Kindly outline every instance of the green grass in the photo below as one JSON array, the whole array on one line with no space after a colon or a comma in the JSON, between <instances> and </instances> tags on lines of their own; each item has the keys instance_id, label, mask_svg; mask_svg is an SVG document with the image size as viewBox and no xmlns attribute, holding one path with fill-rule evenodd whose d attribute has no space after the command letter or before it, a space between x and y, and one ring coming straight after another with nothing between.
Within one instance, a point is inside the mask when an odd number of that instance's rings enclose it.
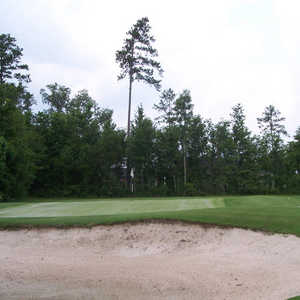
<instances>
[{"instance_id":1,"label":"green grass","mask_svg":"<svg viewBox=\"0 0 300 300\"><path fill-rule=\"evenodd\" d=\"M137 213L173 211L213 208L224 207L224 200L221 198L203 198L201 199L185 198L173 199L173 201L165 200L161 199L160 201L150 199L146 200L139 199L123 201L123 200L82 201L64 202L53 202L31 203L20 206L8 207L0 210L0 217L52 217L75 216L109 215Z\"/></svg>"},{"instance_id":2,"label":"green grass","mask_svg":"<svg viewBox=\"0 0 300 300\"><path fill-rule=\"evenodd\" d=\"M287 300L300 300L300 296L295 296L297 297L290 298Z\"/></svg>"},{"instance_id":3,"label":"green grass","mask_svg":"<svg viewBox=\"0 0 300 300\"><path fill-rule=\"evenodd\" d=\"M107 199L69 199L65 200L51 199L40 201L36 199L31 202L9 203L0 203L0 228L41 227L55 226L59 227L80 226L91 226L99 224L110 224L124 222L133 222L153 219L174 220L243 228L272 232L293 234L300 237L300 196L230 196L226 197L157 198Z\"/></svg>"}]
</instances>

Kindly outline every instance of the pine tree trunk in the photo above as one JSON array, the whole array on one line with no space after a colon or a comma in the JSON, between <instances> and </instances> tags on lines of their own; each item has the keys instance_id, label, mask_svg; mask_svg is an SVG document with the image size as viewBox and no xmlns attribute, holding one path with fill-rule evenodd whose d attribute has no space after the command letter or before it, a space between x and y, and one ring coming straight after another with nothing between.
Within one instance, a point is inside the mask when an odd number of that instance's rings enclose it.
<instances>
[{"instance_id":1,"label":"pine tree trunk","mask_svg":"<svg viewBox=\"0 0 300 300\"><path fill-rule=\"evenodd\" d=\"M186 157L186 146L184 141L183 148L183 157L184 173L184 185L186 185L187 181L187 172Z\"/></svg>"},{"instance_id":2,"label":"pine tree trunk","mask_svg":"<svg viewBox=\"0 0 300 300\"><path fill-rule=\"evenodd\" d=\"M131 113L131 105L132 89L132 76L130 76L129 83L129 98L128 113L128 120L127 133L127 137L128 139L130 133L130 129Z\"/></svg>"},{"instance_id":3,"label":"pine tree trunk","mask_svg":"<svg viewBox=\"0 0 300 300\"><path fill-rule=\"evenodd\" d=\"M173 176L174 190L176 194L177 190L176 177L174 174Z\"/></svg>"},{"instance_id":4,"label":"pine tree trunk","mask_svg":"<svg viewBox=\"0 0 300 300\"><path fill-rule=\"evenodd\" d=\"M132 84L133 80L132 79L132 75L130 75L129 82L129 96L128 113L128 118L127 135L127 139L129 138L130 132L131 113L131 106L132 88ZM131 170L130 170L128 162L128 158L126 163L127 167L127 185L130 190L131 190L131 186L133 183L130 173Z\"/></svg>"}]
</instances>

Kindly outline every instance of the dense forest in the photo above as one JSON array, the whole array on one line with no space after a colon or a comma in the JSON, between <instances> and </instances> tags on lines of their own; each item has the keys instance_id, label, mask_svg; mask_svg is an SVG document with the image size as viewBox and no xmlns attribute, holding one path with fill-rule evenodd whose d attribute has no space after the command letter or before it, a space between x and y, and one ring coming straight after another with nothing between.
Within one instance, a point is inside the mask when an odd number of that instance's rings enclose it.
<instances>
[{"instance_id":1,"label":"dense forest","mask_svg":"<svg viewBox=\"0 0 300 300\"><path fill-rule=\"evenodd\" d=\"M113 111L107 108L102 108L92 99L87 90L80 90L75 96L71 96L71 88L53 82L40 90L41 98L47 108L36 113L33 112L34 99L27 86L30 81L28 65L22 63L22 49L17 44L15 38L8 34L0 34L0 201L19 199L27 195L36 196L72 196L85 197L89 196L106 197L135 195L142 196L230 194L300 193L300 126L296 132L293 141L287 142L285 138L287 134L283 124L284 118L273 105L269 105L257 118L260 134L254 135L245 124L246 116L242 103L234 106L228 119L215 123L203 116L194 113L191 93L188 89L176 94L171 88L161 91L154 107L160 116L153 121L145 115L142 105L135 109L135 114L126 131L117 127L113 120ZM143 80L160 88L159 81L151 81L151 70L146 68L134 68L129 64L129 80ZM127 65L121 60L129 58L120 50L117 59L121 67ZM161 72L161 66L153 60L147 60L150 64ZM148 48L151 54L155 54L154 48ZM145 71L143 78L141 71Z\"/></svg>"}]
</instances>

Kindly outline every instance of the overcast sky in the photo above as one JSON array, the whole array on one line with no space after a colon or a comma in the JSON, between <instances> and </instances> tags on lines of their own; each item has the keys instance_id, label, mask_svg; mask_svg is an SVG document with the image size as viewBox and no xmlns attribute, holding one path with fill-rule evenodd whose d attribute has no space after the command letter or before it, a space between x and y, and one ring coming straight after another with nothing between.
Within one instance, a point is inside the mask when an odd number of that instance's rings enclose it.
<instances>
[{"instance_id":1,"label":"overcast sky","mask_svg":"<svg viewBox=\"0 0 300 300\"><path fill-rule=\"evenodd\" d=\"M229 117L232 107L239 102L243 104L246 111L248 127L253 131L258 132L256 118L260 116L267 105L273 104L286 118L285 126L292 137L300 124L300 4L300 0L202 0L194 1L156 0L149 1L137 0L94 0L1 0L0 5L1 16L0 21L1 33L9 33L17 39L17 44L24 48L24 62L29 65L32 82L29 87L34 94L37 101L40 101L39 90L48 84L56 82L70 87L74 93L82 89L87 89L92 97L103 107L114 109L114 121L121 127L126 128L128 97L128 83L126 79L118 82L117 77L119 70L115 60L115 51L121 49L127 30L140 18L145 16L149 18L156 41L154 45L159 53L159 59L165 72L162 83L162 88L173 88L178 94L184 89L190 89L195 112L205 118L210 118L215 122ZM142 83L135 83L133 93L133 113L139 103L143 104L146 114L152 118L156 115L152 108L159 98L158 92Z\"/></svg>"}]
</instances>

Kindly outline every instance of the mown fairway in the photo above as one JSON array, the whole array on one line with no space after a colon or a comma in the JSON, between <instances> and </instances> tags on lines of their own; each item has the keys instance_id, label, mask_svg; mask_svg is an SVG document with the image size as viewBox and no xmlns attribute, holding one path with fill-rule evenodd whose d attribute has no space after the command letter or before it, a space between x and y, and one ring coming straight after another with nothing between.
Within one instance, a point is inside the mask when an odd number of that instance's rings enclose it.
<instances>
[{"instance_id":1,"label":"mown fairway","mask_svg":"<svg viewBox=\"0 0 300 300\"><path fill-rule=\"evenodd\" d=\"M62 200L52 199L30 202L0 203L0 227L4 228L13 227L36 226L90 226L98 224L109 224L130 221L139 221L149 219L177 220L204 223L227 226L233 226L275 232L294 234L300 236L300 196L230 196L226 197L157 198L111 199L96 199L80 200L76 199Z\"/></svg>"}]
</instances>

